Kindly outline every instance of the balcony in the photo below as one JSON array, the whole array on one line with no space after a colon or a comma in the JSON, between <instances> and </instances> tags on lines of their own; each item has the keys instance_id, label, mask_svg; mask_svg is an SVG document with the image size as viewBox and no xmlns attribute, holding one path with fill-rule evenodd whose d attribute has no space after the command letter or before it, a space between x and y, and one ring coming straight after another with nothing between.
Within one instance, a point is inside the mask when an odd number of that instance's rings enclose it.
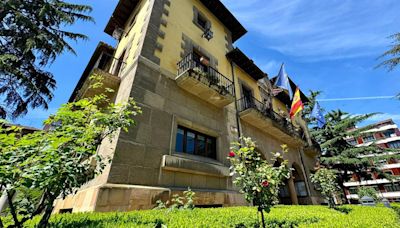
<instances>
[{"instance_id":1,"label":"balcony","mask_svg":"<svg viewBox=\"0 0 400 228\"><path fill-rule=\"evenodd\" d=\"M256 99L252 97L245 97L247 98L242 98L237 101L238 103L239 114L241 119L251 125L281 140L285 143L290 144L300 145L304 145L307 143L301 129L296 127L288 120L272 110L272 107L268 107L265 103L261 102Z\"/></svg>"},{"instance_id":2,"label":"balcony","mask_svg":"<svg viewBox=\"0 0 400 228\"><path fill-rule=\"evenodd\" d=\"M176 79L178 86L190 93L218 107L223 107L235 101L234 94L234 89L233 82L227 78L215 69L202 63L199 61L194 60L192 52L178 63L178 71Z\"/></svg>"},{"instance_id":3,"label":"balcony","mask_svg":"<svg viewBox=\"0 0 400 228\"><path fill-rule=\"evenodd\" d=\"M114 58L113 56L107 53L103 52L99 54L98 59L90 69L89 73L85 72L88 75L84 75L81 80L85 81L79 82L77 88L80 87L76 93L75 100L78 100L87 97L92 97L98 94L106 94L110 100L113 100L119 87L121 79L120 80L119 73L126 67L126 63L119 59ZM90 78L94 74L98 75L102 77L102 86L94 88L93 86L96 81ZM107 92L106 89L111 89L115 91L113 93Z\"/></svg>"}]
</instances>

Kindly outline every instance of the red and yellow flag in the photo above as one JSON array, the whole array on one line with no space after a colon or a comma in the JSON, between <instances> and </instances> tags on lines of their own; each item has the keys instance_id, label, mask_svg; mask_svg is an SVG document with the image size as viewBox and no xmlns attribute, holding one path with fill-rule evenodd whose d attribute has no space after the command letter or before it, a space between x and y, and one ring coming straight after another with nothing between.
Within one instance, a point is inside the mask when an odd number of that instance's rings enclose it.
<instances>
[{"instance_id":1,"label":"red and yellow flag","mask_svg":"<svg viewBox=\"0 0 400 228\"><path fill-rule=\"evenodd\" d=\"M291 119L297 115L300 111L304 109L304 106L302 101L301 100L300 95L300 91L298 87L297 87L294 95L291 107L290 113L290 117Z\"/></svg>"}]
</instances>

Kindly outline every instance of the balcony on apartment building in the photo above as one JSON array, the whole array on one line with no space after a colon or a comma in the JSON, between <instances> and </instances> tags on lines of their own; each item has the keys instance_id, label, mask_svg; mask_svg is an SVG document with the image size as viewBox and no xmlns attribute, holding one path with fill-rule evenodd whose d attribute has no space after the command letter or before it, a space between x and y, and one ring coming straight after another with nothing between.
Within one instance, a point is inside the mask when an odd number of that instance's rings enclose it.
<instances>
[{"instance_id":1,"label":"balcony on apartment building","mask_svg":"<svg viewBox=\"0 0 400 228\"><path fill-rule=\"evenodd\" d=\"M207 60L200 59L196 58L195 53L191 53L184 57L178 64L178 71L176 79L178 86L190 93L218 107L223 107L235 101L234 94L234 86L232 81L212 67L207 64Z\"/></svg>"},{"instance_id":2,"label":"balcony on apartment building","mask_svg":"<svg viewBox=\"0 0 400 228\"><path fill-rule=\"evenodd\" d=\"M96 49L89 62L70 99L70 101L78 100L87 97L92 97L98 94L102 94L103 93L108 96L108 98L112 100L116 94L120 84L121 78L120 80L119 73L126 67L126 63L119 59L113 57L114 49L108 45L101 42ZM94 75L100 76L102 85L98 85L94 86L97 81L92 78L93 74ZM115 92L111 92L109 89L113 90Z\"/></svg>"},{"instance_id":3,"label":"balcony on apartment building","mask_svg":"<svg viewBox=\"0 0 400 228\"><path fill-rule=\"evenodd\" d=\"M305 144L306 142L305 136L301 128L297 128L286 118L275 112L272 108L267 106L266 103L259 101L253 97L245 97L238 100L238 106L240 118L244 121L253 126L280 139L285 142L295 144Z\"/></svg>"}]
</instances>

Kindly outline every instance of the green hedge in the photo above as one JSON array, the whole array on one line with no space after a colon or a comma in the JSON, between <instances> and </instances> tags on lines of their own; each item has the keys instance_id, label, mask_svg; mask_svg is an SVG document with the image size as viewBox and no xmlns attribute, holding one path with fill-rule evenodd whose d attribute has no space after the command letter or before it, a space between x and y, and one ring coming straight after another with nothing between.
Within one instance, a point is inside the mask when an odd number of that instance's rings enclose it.
<instances>
[{"instance_id":1,"label":"green hedge","mask_svg":"<svg viewBox=\"0 0 400 228\"><path fill-rule=\"evenodd\" d=\"M391 207L392 207L394 211L395 209L396 214L397 213L400 219L400 203L391 203Z\"/></svg>"},{"instance_id":2,"label":"green hedge","mask_svg":"<svg viewBox=\"0 0 400 228\"><path fill-rule=\"evenodd\" d=\"M176 211L172 212L151 210L152 211L136 211L125 213L87 213L55 215L51 220L51 227L67 227L71 228L78 227L161 227L162 224L169 228L174 227L254 227L257 221L256 209L251 207L232 207L230 208L204 209L196 209L192 211ZM270 227L377 227L400 227L398 218L394 210L382 207L368 207L367 206L344 206L337 210L329 209L323 206L277 206L272 209L271 213L266 215L266 220ZM34 226L35 221L27 225Z\"/></svg>"}]
</instances>

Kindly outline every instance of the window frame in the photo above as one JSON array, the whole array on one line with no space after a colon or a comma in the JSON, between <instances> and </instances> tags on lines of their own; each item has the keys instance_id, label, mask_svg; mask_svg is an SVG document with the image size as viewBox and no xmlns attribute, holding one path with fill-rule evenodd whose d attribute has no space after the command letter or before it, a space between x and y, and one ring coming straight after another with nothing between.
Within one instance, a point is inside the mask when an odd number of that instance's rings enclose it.
<instances>
[{"instance_id":1,"label":"window frame","mask_svg":"<svg viewBox=\"0 0 400 228\"><path fill-rule=\"evenodd\" d=\"M204 32L208 29L211 29L211 21L201 12L195 7L193 9L194 16L193 14L193 23ZM203 20L205 23L203 27L199 22L199 18Z\"/></svg>"},{"instance_id":2,"label":"window frame","mask_svg":"<svg viewBox=\"0 0 400 228\"><path fill-rule=\"evenodd\" d=\"M217 160L217 137L211 136L189 128L179 125L177 127L177 135L179 130L183 130L182 149L182 151L178 151L177 148L177 143L178 137L176 137L175 151L176 153L192 155L208 158L212 159ZM188 133L192 133L195 135L194 140L194 149L193 153L188 153L187 150L187 137ZM198 137L200 136L204 137L204 152L202 153L199 152L199 142ZM209 149L209 143L210 141L212 145L213 143L213 148Z\"/></svg>"}]
</instances>

